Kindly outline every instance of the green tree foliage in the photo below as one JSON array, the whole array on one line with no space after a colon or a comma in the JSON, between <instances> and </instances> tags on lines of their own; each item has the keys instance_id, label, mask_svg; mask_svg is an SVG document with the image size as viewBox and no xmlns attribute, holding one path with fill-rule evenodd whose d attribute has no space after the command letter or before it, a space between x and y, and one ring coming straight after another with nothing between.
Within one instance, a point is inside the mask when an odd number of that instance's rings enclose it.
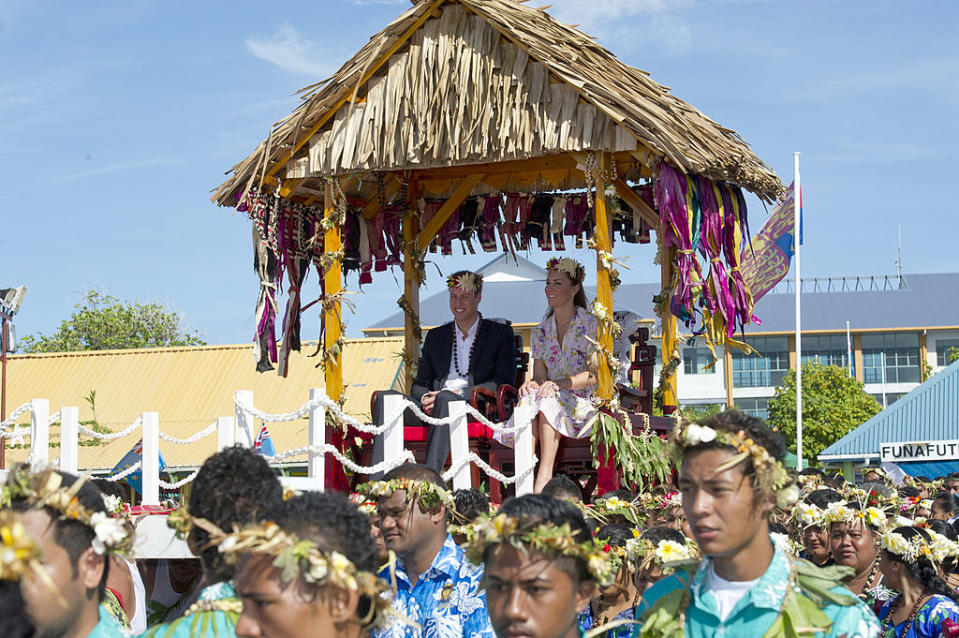
<instances>
[{"instance_id":1,"label":"green tree foliage","mask_svg":"<svg viewBox=\"0 0 959 638\"><path fill-rule=\"evenodd\" d=\"M846 369L835 366L824 366L815 362L807 362L803 367L802 376L803 456L812 463L821 451L880 411L881 407L875 399L864 391L863 384L850 377ZM768 401L768 424L777 429L785 438L790 451L796 453L796 376L794 371L790 371L776 390L775 396Z\"/></svg>"},{"instance_id":2,"label":"green tree foliage","mask_svg":"<svg viewBox=\"0 0 959 638\"><path fill-rule=\"evenodd\" d=\"M947 350L946 355L946 359L947 365L952 363L959 359L959 347L952 347Z\"/></svg>"},{"instance_id":3,"label":"green tree foliage","mask_svg":"<svg viewBox=\"0 0 959 638\"><path fill-rule=\"evenodd\" d=\"M168 310L160 304L146 304L123 302L114 297L89 290L81 303L75 304L75 311L70 318L61 322L54 333L48 336L40 333L23 337L22 342L25 351L35 353L179 346L204 345L198 334L185 332L177 313Z\"/></svg>"}]
</instances>

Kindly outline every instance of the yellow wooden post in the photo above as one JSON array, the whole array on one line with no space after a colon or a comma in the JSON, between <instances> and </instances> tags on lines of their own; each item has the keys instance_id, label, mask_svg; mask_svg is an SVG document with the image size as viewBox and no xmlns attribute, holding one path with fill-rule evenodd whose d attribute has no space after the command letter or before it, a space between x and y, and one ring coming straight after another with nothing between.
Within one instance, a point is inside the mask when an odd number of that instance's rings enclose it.
<instances>
[{"instance_id":1,"label":"yellow wooden post","mask_svg":"<svg viewBox=\"0 0 959 638\"><path fill-rule=\"evenodd\" d=\"M409 307L419 317L419 290L420 284L417 245L417 237L419 230L419 214L417 204L416 184L411 180L407 191L408 197L407 203L410 212L402 221L402 225L404 252L404 296ZM420 345L416 335L416 327L413 320L408 314L404 313L404 352L408 362L417 362L419 357ZM414 376L410 365L404 365L403 375L405 391L410 393Z\"/></svg>"},{"instance_id":2,"label":"yellow wooden post","mask_svg":"<svg viewBox=\"0 0 959 638\"><path fill-rule=\"evenodd\" d=\"M673 287L673 263L676 253L674 248L670 247L664 250L661 268L661 281L663 292L666 297L662 320L662 364L665 369L670 363L676 344L678 327L676 317L669 311L669 300ZM672 414L678 407L678 398L676 372L675 370L666 377L663 389L663 414ZM660 225L660 232L665 243L664 227Z\"/></svg>"},{"instance_id":3,"label":"yellow wooden post","mask_svg":"<svg viewBox=\"0 0 959 638\"><path fill-rule=\"evenodd\" d=\"M724 382L726 393L726 408L731 410L734 406L734 395L733 372L733 361L731 348L727 345L724 349Z\"/></svg>"},{"instance_id":4,"label":"yellow wooden post","mask_svg":"<svg viewBox=\"0 0 959 638\"><path fill-rule=\"evenodd\" d=\"M342 364L342 352L338 352L331 359L327 359L324 363L326 395L335 401L339 400L343 389ZM330 349L341 338L341 305L338 301L331 305L326 305L324 312L325 329L324 334L324 349ZM341 289L341 263L339 259L334 259L325 273L324 282L325 295L329 296L336 295ZM324 249L327 254L334 254L340 251L342 244L339 224L335 224L325 232ZM333 183L328 181L324 187L324 216L328 219L337 217L333 188Z\"/></svg>"},{"instance_id":5,"label":"yellow wooden post","mask_svg":"<svg viewBox=\"0 0 959 638\"><path fill-rule=\"evenodd\" d=\"M597 159L597 174L595 178L595 220L596 230L595 234L597 257L597 302L603 306L612 318L613 298L610 273L601 256L602 252L612 255L611 222L605 196L605 175L607 168L607 157L605 153L599 153ZM599 362L597 395L602 399L608 400L613 397L614 389L613 381L609 366ZM606 324L599 322L598 342L605 352L612 354L613 336Z\"/></svg>"}]
</instances>

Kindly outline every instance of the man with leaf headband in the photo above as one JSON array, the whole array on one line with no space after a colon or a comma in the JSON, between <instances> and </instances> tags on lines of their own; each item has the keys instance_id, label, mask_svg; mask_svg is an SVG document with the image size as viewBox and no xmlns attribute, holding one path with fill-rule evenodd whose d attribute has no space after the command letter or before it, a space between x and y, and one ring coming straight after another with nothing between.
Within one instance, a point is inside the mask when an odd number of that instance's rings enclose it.
<instances>
[{"instance_id":1,"label":"man with leaf headband","mask_svg":"<svg viewBox=\"0 0 959 638\"><path fill-rule=\"evenodd\" d=\"M450 309L454 320L430 330L426 335L409 398L421 406L423 412L435 418L449 417L449 403L469 398L473 388L482 387L495 392L500 385L515 383L516 377L515 343L512 329L507 325L483 318L478 309L482 296L482 275L468 271L458 271L447 278ZM449 426L429 425L426 465L441 473L450 451ZM373 404L373 423L384 423L383 399L396 391L381 391ZM373 463L383 461L382 437L378 436L374 442ZM421 425L419 420L408 409L404 415L404 425Z\"/></svg>"},{"instance_id":2,"label":"man with leaf headband","mask_svg":"<svg viewBox=\"0 0 959 638\"><path fill-rule=\"evenodd\" d=\"M793 558L770 541L768 517L775 507L788 507L799 498L794 478L781 463L786 448L780 435L770 430L762 421L734 410L711 416L699 424L685 424L674 429L673 449L680 464L679 483L684 511L704 558L699 564L678 565L675 573L648 589L636 613L643 623L634 634L642 638L665 637L759 636L871 638L880 635L876 616L859 600L838 583L848 572L842 567L819 568L806 561Z\"/></svg>"}]
</instances>

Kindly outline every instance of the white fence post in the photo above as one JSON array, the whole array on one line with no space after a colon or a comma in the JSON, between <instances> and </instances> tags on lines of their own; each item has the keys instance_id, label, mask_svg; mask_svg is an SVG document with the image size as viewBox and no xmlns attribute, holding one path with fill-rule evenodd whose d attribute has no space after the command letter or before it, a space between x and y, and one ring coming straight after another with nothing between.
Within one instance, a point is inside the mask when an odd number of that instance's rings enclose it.
<instances>
[{"instance_id":1,"label":"white fence post","mask_svg":"<svg viewBox=\"0 0 959 638\"><path fill-rule=\"evenodd\" d=\"M142 505L159 505L159 416L157 412L144 412L142 416L142 453L141 457L142 489Z\"/></svg>"},{"instance_id":2,"label":"white fence post","mask_svg":"<svg viewBox=\"0 0 959 638\"><path fill-rule=\"evenodd\" d=\"M308 443L311 447L316 446L323 446L325 442L325 408L322 404L310 409L309 416ZM325 484L325 453L316 453L311 449L308 455L308 477L315 486L314 490L323 491ZM309 399L312 401L324 395L324 391L313 387L309 392Z\"/></svg>"},{"instance_id":3,"label":"white fence post","mask_svg":"<svg viewBox=\"0 0 959 638\"><path fill-rule=\"evenodd\" d=\"M31 417L31 446L30 459L31 467L36 469L45 465L49 460L49 401L45 399L33 399Z\"/></svg>"},{"instance_id":4,"label":"white fence post","mask_svg":"<svg viewBox=\"0 0 959 638\"><path fill-rule=\"evenodd\" d=\"M252 448L256 437L254 430L254 421L252 417L238 406L235 407L236 431L236 443L248 448ZM240 402L248 406L254 406L254 396L253 391L247 390L238 390L235 394L235 402Z\"/></svg>"},{"instance_id":5,"label":"white fence post","mask_svg":"<svg viewBox=\"0 0 959 638\"><path fill-rule=\"evenodd\" d=\"M386 429L383 433L384 461L388 461L399 458L403 453L404 438L403 434L404 410L404 397L400 395L386 395L383 402L383 412Z\"/></svg>"},{"instance_id":6,"label":"white fence post","mask_svg":"<svg viewBox=\"0 0 959 638\"><path fill-rule=\"evenodd\" d=\"M218 450L222 450L228 447L232 447L236 441L236 423L234 417L217 417Z\"/></svg>"},{"instance_id":7,"label":"white fence post","mask_svg":"<svg viewBox=\"0 0 959 638\"><path fill-rule=\"evenodd\" d=\"M454 401L449 404L449 413L452 418L449 428L449 432L451 444L451 467L456 468L469 453L468 436L468 425L465 401ZM452 486L454 490L472 488L470 473L470 463L465 463L452 477Z\"/></svg>"},{"instance_id":8,"label":"white fence post","mask_svg":"<svg viewBox=\"0 0 959 638\"><path fill-rule=\"evenodd\" d=\"M60 457L59 466L60 470L74 474L78 473L78 407L62 407L61 411L60 442Z\"/></svg>"},{"instance_id":9,"label":"white fence post","mask_svg":"<svg viewBox=\"0 0 959 638\"><path fill-rule=\"evenodd\" d=\"M517 476L531 468L533 462L534 446L530 414L524 414L525 418L514 418L516 428L514 442L514 470ZM534 480L533 472L530 472L517 480L515 486L515 494L519 496L533 492Z\"/></svg>"}]
</instances>

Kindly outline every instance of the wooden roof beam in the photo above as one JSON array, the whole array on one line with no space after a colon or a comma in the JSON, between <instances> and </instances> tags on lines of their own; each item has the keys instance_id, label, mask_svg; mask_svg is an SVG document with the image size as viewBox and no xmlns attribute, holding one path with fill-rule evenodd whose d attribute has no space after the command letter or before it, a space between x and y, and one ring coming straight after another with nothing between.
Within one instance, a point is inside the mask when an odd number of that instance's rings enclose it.
<instances>
[{"instance_id":1,"label":"wooden roof beam","mask_svg":"<svg viewBox=\"0 0 959 638\"><path fill-rule=\"evenodd\" d=\"M436 214L419 233L416 241L417 249L421 253L428 247L439 231L482 179L484 175L477 174L468 176L461 181L453 193L444 203Z\"/></svg>"}]
</instances>

